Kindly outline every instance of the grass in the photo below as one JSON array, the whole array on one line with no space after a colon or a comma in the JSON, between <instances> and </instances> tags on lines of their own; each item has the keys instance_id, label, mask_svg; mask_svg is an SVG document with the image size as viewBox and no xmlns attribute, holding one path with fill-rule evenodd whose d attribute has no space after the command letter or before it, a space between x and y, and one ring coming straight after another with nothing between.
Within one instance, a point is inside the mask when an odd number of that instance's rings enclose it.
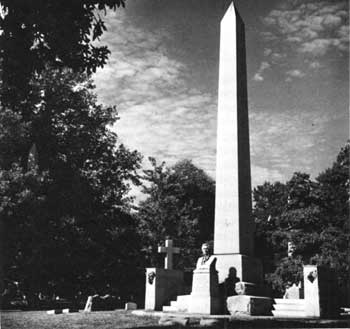
<instances>
[{"instance_id":1,"label":"grass","mask_svg":"<svg viewBox=\"0 0 350 329\"><path fill-rule=\"evenodd\" d=\"M81 311L77 313L50 315L46 314L46 311L18 311L9 312L3 311L1 314L1 323L0 327L3 329L83 329L111 329L134 328L149 328L147 329L158 327L158 318L134 316L130 312L122 310L117 310L115 311L104 311L85 313Z\"/></svg>"}]
</instances>

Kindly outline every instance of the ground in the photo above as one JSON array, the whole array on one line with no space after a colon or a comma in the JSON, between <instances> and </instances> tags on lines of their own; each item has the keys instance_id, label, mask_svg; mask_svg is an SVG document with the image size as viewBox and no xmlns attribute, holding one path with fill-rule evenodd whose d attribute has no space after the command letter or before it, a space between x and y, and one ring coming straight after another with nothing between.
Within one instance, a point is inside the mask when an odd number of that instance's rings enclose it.
<instances>
[{"instance_id":1,"label":"ground","mask_svg":"<svg viewBox=\"0 0 350 329\"><path fill-rule=\"evenodd\" d=\"M138 316L134 315L129 311L118 310L114 311L102 311L87 313L81 311L77 313L50 315L46 314L46 311L5 311L1 313L1 323L0 328L5 329L123 329L133 328L142 329L178 329L182 327L181 322L177 321L170 323L165 323L159 324L159 317L155 316ZM167 319L174 317L178 320L185 317L189 318L188 327L195 328L220 329L224 328L229 329L252 329L291 328L295 329L300 328L350 328L350 317L346 317L336 320L304 319L277 319L271 316L259 317L240 317L230 318L226 316L190 315L191 314L173 314L162 315ZM214 318L218 321L213 322Z\"/></svg>"},{"instance_id":2,"label":"ground","mask_svg":"<svg viewBox=\"0 0 350 329\"><path fill-rule=\"evenodd\" d=\"M137 317L126 311L120 310L115 311L103 311L87 313L81 312L77 313L50 315L46 314L46 311L10 312L5 311L1 312L1 323L0 327L4 329L78 329L82 328L87 329L110 329L133 328L147 327L148 328L158 327L159 318L145 316L143 317Z\"/></svg>"}]
</instances>

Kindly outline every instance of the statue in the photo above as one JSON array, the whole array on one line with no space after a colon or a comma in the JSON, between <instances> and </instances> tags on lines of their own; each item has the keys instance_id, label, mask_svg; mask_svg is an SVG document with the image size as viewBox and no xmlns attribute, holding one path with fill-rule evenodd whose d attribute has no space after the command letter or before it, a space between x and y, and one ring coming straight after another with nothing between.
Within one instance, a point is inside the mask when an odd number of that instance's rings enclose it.
<instances>
[{"instance_id":1,"label":"statue","mask_svg":"<svg viewBox=\"0 0 350 329\"><path fill-rule=\"evenodd\" d=\"M197 261L196 269L207 269L211 267L211 265L215 265L216 261L216 257L214 257L211 253L211 249L209 244L207 243L203 243L201 248L202 252L202 255Z\"/></svg>"}]
</instances>

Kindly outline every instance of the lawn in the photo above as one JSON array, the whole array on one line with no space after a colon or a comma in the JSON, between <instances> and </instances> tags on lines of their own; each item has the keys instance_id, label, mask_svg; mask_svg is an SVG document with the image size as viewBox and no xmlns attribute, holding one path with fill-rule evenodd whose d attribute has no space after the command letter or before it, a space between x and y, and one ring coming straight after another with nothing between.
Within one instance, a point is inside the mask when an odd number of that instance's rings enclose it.
<instances>
[{"instance_id":1,"label":"lawn","mask_svg":"<svg viewBox=\"0 0 350 329\"><path fill-rule=\"evenodd\" d=\"M46 314L46 311L37 311L9 312L3 311L1 314L1 329L76 329L80 328L89 329L110 329L133 328L150 328L159 327L158 322L159 318L151 317L141 317L132 315L130 312L122 310L118 310L114 311L103 311L87 313L81 311L77 313L50 315Z\"/></svg>"}]
</instances>

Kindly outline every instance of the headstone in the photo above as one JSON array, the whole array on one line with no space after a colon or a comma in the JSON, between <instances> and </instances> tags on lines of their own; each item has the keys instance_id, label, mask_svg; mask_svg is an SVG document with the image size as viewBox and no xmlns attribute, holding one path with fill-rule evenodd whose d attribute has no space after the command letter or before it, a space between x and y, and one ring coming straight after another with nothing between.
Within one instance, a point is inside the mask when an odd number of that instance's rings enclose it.
<instances>
[{"instance_id":1,"label":"headstone","mask_svg":"<svg viewBox=\"0 0 350 329\"><path fill-rule=\"evenodd\" d=\"M329 318L337 317L340 311L337 286L335 272L331 269L324 267L313 265L305 265L303 271L304 280L305 310L306 316L314 317Z\"/></svg>"},{"instance_id":2,"label":"headstone","mask_svg":"<svg viewBox=\"0 0 350 329\"><path fill-rule=\"evenodd\" d=\"M62 309L62 313L65 314L72 313L76 313L80 311L78 309L66 308L64 309Z\"/></svg>"},{"instance_id":3,"label":"headstone","mask_svg":"<svg viewBox=\"0 0 350 329\"><path fill-rule=\"evenodd\" d=\"M125 310L136 310L137 308L137 304L133 302L127 302L125 305Z\"/></svg>"},{"instance_id":4,"label":"headstone","mask_svg":"<svg viewBox=\"0 0 350 329\"><path fill-rule=\"evenodd\" d=\"M168 238L165 242L165 247L159 246L158 248L158 252L161 253L166 253L165 259L165 263L164 268L169 270L173 269L173 254L176 254L180 252L180 249L176 247L173 246L173 241L169 239Z\"/></svg>"},{"instance_id":5,"label":"headstone","mask_svg":"<svg viewBox=\"0 0 350 329\"><path fill-rule=\"evenodd\" d=\"M85 305L84 312L91 312L92 310L92 306L93 296L88 296L88 298Z\"/></svg>"},{"instance_id":6,"label":"headstone","mask_svg":"<svg viewBox=\"0 0 350 329\"><path fill-rule=\"evenodd\" d=\"M261 263L253 257L254 223L251 214L252 203L251 198L250 154L249 145L249 132L247 94L246 64L244 24L232 2L221 21L220 34L220 53L219 76L218 107L217 144L216 169L216 191L215 214L214 245L214 253L217 258L217 269L219 273L219 282L222 283L228 275L230 267L234 267L237 272L237 276L241 281L260 284L263 278Z\"/></svg>"},{"instance_id":7,"label":"headstone","mask_svg":"<svg viewBox=\"0 0 350 329\"><path fill-rule=\"evenodd\" d=\"M64 313L63 312L63 310L61 309L56 309L54 310L49 310L45 312L49 315L60 314Z\"/></svg>"}]
</instances>

